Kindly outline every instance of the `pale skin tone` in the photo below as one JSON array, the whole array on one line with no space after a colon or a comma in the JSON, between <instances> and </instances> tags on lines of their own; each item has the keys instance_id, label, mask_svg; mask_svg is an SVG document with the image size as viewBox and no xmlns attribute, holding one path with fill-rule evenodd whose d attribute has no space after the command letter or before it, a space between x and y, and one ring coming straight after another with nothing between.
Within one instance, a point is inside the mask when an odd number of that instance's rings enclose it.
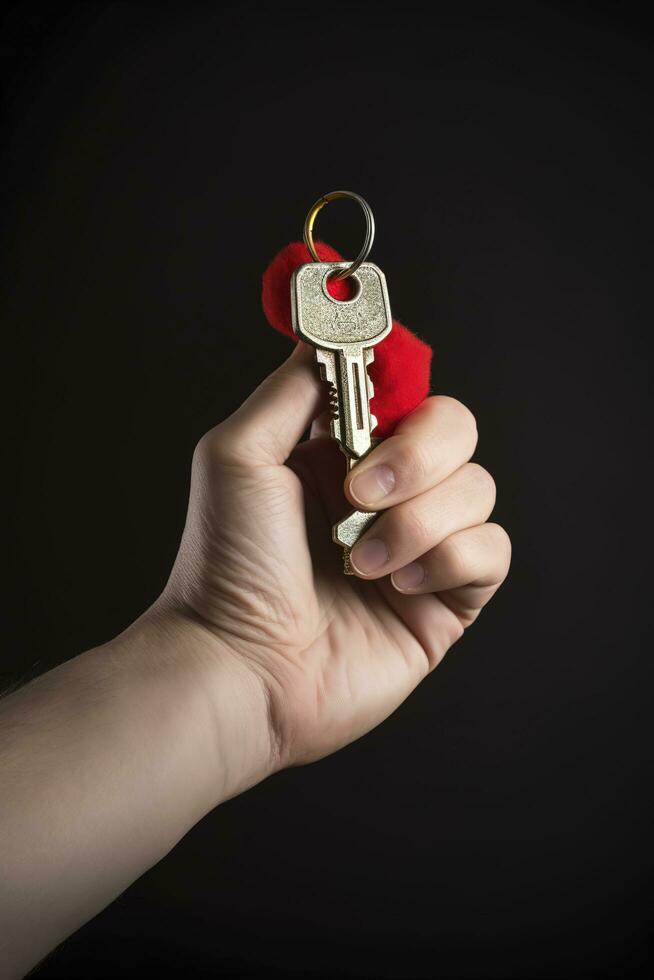
<instances>
[{"instance_id":1,"label":"pale skin tone","mask_svg":"<svg viewBox=\"0 0 654 980\"><path fill-rule=\"evenodd\" d=\"M506 532L488 520L496 497L491 475L471 461L477 437L473 415L454 398L430 397L343 480L344 459L324 431L324 394L309 350L301 347L251 395L235 414L201 438L194 456L187 522L171 576L159 600L119 637L58 667L0 701L0 977L19 977L160 859L210 809L284 767L312 762L353 741L383 721L439 662L498 588L509 570L510 546ZM328 528L347 508L343 492L353 506L382 513L351 555L358 575L346 578ZM297 444L313 420L312 439Z\"/></svg>"}]
</instances>

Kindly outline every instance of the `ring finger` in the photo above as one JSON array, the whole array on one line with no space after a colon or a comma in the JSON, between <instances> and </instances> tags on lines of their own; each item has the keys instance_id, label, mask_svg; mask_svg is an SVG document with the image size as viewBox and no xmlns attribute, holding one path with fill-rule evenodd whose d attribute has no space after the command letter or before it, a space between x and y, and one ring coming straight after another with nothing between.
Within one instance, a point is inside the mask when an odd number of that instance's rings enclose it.
<instances>
[{"instance_id":1,"label":"ring finger","mask_svg":"<svg viewBox=\"0 0 654 980\"><path fill-rule=\"evenodd\" d=\"M502 527L492 522L454 533L424 555L393 573L390 581L399 592L410 594L455 592L459 600L464 599L469 608L480 609L491 597L504 580L508 572L511 553L510 539Z\"/></svg>"}]
</instances>

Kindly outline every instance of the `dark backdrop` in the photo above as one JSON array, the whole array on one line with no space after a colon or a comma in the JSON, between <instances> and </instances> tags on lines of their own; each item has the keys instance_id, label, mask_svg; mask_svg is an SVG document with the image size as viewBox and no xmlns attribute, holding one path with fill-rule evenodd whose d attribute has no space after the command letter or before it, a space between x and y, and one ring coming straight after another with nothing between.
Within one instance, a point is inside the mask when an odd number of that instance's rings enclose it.
<instances>
[{"instance_id":1,"label":"dark backdrop","mask_svg":"<svg viewBox=\"0 0 654 980\"><path fill-rule=\"evenodd\" d=\"M165 860L54 954L36 973L39 978L282 976L493 978L633 977L644 975L651 938L652 684L648 531L651 493L644 465L650 450L645 395L652 373L644 346L651 326L652 37L638 8L623 4L309 4L305 6L181 3L12 4L3 14L3 320L5 601L4 681L30 676L118 633L154 599L165 582L183 525L191 452L200 434L231 410L287 353L287 341L268 328L260 310L260 276L270 257L299 234L308 205L329 189L349 187L370 199L379 228L372 258L386 271L394 312L436 347L434 389L462 398L479 418L479 459L498 479L497 519L511 531L515 549L511 578L474 627L412 698L379 729L326 761L277 776L210 814ZM356 207L337 203L320 215L320 233L350 254L362 233Z\"/></svg>"}]
</instances>

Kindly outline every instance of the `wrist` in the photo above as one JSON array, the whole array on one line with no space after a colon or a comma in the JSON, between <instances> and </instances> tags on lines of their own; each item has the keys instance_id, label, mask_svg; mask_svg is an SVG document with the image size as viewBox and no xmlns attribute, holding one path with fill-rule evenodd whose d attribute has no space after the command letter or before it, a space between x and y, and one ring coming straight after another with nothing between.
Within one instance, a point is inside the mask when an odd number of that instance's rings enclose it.
<instances>
[{"instance_id":1,"label":"wrist","mask_svg":"<svg viewBox=\"0 0 654 980\"><path fill-rule=\"evenodd\" d=\"M116 639L68 661L3 699L0 780L0 836L3 840L0 875L0 934L10 936L11 971L20 975L168 853L181 837L219 802L264 778L274 768L268 735L266 697L262 686L233 653L202 636L202 629L155 606Z\"/></svg>"},{"instance_id":2,"label":"wrist","mask_svg":"<svg viewBox=\"0 0 654 980\"><path fill-rule=\"evenodd\" d=\"M226 642L215 637L205 626L180 612L157 602L123 633L106 646L118 671L124 671L129 686L156 688L153 709L168 716L187 756L186 772L188 782L184 789L189 801L189 826L221 802L244 791L274 772L278 767L274 741L269 722L268 701L264 684Z\"/></svg>"}]
</instances>

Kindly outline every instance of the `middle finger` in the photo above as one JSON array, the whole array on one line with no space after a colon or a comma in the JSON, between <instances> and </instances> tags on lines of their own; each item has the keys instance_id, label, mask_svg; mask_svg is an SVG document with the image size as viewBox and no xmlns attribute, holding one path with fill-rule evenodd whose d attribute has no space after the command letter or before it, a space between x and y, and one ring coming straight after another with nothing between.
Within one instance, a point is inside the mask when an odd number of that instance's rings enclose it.
<instances>
[{"instance_id":1,"label":"middle finger","mask_svg":"<svg viewBox=\"0 0 654 980\"><path fill-rule=\"evenodd\" d=\"M419 557L455 532L484 523L489 517L495 502L495 484L489 473L476 463L467 463L441 483L427 491L384 512L352 550L351 561L354 570L361 578L374 579L389 574Z\"/></svg>"}]
</instances>

